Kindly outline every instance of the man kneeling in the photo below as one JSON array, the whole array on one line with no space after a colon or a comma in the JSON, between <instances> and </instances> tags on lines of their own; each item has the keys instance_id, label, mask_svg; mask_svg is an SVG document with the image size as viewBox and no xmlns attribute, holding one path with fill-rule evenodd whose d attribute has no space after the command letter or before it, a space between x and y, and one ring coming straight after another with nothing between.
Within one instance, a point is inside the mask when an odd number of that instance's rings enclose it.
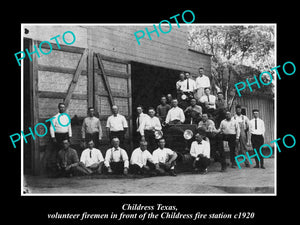
<instances>
[{"instance_id":1,"label":"man kneeling","mask_svg":"<svg viewBox=\"0 0 300 225\"><path fill-rule=\"evenodd\" d=\"M143 140L141 140L140 143L140 147L135 149L132 153L130 161L130 169L132 173L137 174L155 174L154 169L155 169L155 165L153 163L153 158L151 154L147 149L147 142Z\"/></svg>"},{"instance_id":2,"label":"man kneeling","mask_svg":"<svg viewBox=\"0 0 300 225\"><path fill-rule=\"evenodd\" d=\"M176 176L175 169L176 161L175 161L177 157L177 153L168 148L165 148L165 139L161 138L158 143L159 147L159 148L154 151L153 154L153 161L155 165L156 169L156 170L160 175L164 175L167 170L171 176Z\"/></svg>"},{"instance_id":3,"label":"man kneeling","mask_svg":"<svg viewBox=\"0 0 300 225\"><path fill-rule=\"evenodd\" d=\"M83 151L80 158L80 164L82 167L86 167L90 174L94 173L101 174L104 161L104 159L100 150L95 148L94 149L94 144L93 140L89 140L87 144L88 144L88 148Z\"/></svg>"},{"instance_id":4,"label":"man kneeling","mask_svg":"<svg viewBox=\"0 0 300 225\"><path fill-rule=\"evenodd\" d=\"M104 164L106 167L109 174L115 173L116 174L120 174L123 172L124 176L128 174L128 170L129 164L128 156L125 150L119 147L120 142L119 139L120 138L114 137L112 140L112 146L114 146L106 151L106 152Z\"/></svg>"},{"instance_id":5,"label":"man kneeling","mask_svg":"<svg viewBox=\"0 0 300 225\"><path fill-rule=\"evenodd\" d=\"M201 173L207 173L207 169L210 163L210 145L208 141L203 140L204 135L197 133L195 136L195 140L196 141L192 142L190 152L191 156L194 158L193 165L194 170L197 172L199 171Z\"/></svg>"},{"instance_id":6,"label":"man kneeling","mask_svg":"<svg viewBox=\"0 0 300 225\"><path fill-rule=\"evenodd\" d=\"M70 177L74 175L87 175L91 173L87 170L87 168L81 166L79 163L78 155L75 149L70 148L70 144L68 139L66 139L62 141L63 147L58 153L57 158L57 164L58 172L59 172L58 176L61 176Z\"/></svg>"}]
</instances>

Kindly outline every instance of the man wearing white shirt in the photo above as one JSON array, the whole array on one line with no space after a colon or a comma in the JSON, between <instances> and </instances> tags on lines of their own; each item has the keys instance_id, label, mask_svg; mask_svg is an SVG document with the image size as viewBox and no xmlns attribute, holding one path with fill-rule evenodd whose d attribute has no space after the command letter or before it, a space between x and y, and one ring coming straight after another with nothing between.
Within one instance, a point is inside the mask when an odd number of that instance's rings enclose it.
<instances>
[{"instance_id":1,"label":"man wearing white shirt","mask_svg":"<svg viewBox=\"0 0 300 225\"><path fill-rule=\"evenodd\" d=\"M264 144L264 138L265 128L264 121L259 118L259 111L258 109L254 109L252 112L254 118L250 120L249 124L249 128L251 135L251 141L253 149L256 149L257 153L259 150L260 146ZM260 163L260 167L263 169L265 169L264 165L264 161L263 157L260 158L260 162L255 156L256 167L255 165L254 168L259 168L259 161ZM251 164L252 164L251 160L250 163Z\"/></svg>"},{"instance_id":2,"label":"man wearing white shirt","mask_svg":"<svg viewBox=\"0 0 300 225\"><path fill-rule=\"evenodd\" d=\"M204 90L205 94L200 98L200 102L204 104L206 109L216 109L216 98L215 96L210 94L210 88L208 87L207 86Z\"/></svg>"},{"instance_id":3,"label":"man wearing white shirt","mask_svg":"<svg viewBox=\"0 0 300 225\"><path fill-rule=\"evenodd\" d=\"M151 154L147 149L147 142L142 140L141 142L140 140L140 147L135 149L132 153L130 161L130 169L133 173L138 174L147 174L151 171L150 170L155 168L153 162L153 158Z\"/></svg>"},{"instance_id":4,"label":"man wearing white shirt","mask_svg":"<svg viewBox=\"0 0 300 225\"><path fill-rule=\"evenodd\" d=\"M137 112L138 114L136 119L136 123L137 131L136 129L137 135L137 139L135 140L137 144L140 141L141 137L140 131L140 127L144 119L144 118L148 117L148 115L144 113L143 112L143 108L142 106L138 106L137 108Z\"/></svg>"},{"instance_id":5,"label":"man wearing white shirt","mask_svg":"<svg viewBox=\"0 0 300 225\"><path fill-rule=\"evenodd\" d=\"M204 94L204 90L206 87L210 87L210 81L209 77L208 77L204 75L204 68L200 67L198 71L199 71L199 75L196 79L195 86L196 84L196 96L195 96L198 101L200 101L200 99Z\"/></svg>"},{"instance_id":6,"label":"man wearing white shirt","mask_svg":"<svg viewBox=\"0 0 300 225\"><path fill-rule=\"evenodd\" d=\"M80 161L81 165L86 167L86 168L90 170L90 173L94 173L101 174L102 172L102 168L104 163L104 159L100 150L94 148L94 144L93 140L89 140L87 144L88 144L88 148L84 150L81 154Z\"/></svg>"},{"instance_id":7,"label":"man wearing white shirt","mask_svg":"<svg viewBox=\"0 0 300 225\"><path fill-rule=\"evenodd\" d=\"M151 152L156 148L155 135L155 131L161 131L162 129L162 127L159 118L155 116L155 112L154 108L150 107L148 111L149 115L145 116L141 125L140 126L139 130L142 138L144 137L144 138L149 144L149 148L147 149Z\"/></svg>"},{"instance_id":8,"label":"man wearing white shirt","mask_svg":"<svg viewBox=\"0 0 300 225\"><path fill-rule=\"evenodd\" d=\"M177 157L177 153L168 148L165 148L165 139L161 138L158 143L159 147L159 148L154 151L152 155L153 155L153 162L155 165L156 171L161 175L163 175L168 171L171 176L176 176L175 169L176 161Z\"/></svg>"},{"instance_id":9,"label":"man wearing white shirt","mask_svg":"<svg viewBox=\"0 0 300 225\"><path fill-rule=\"evenodd\" d=\"M184 113L182 109L178 107L178 101L175 99L173 99L172 102L172 107L168 112L165 123L166 122L168 124L179 124L184 123L185 119L185 117Z\"/></svg>"},{"instance_id":10,"label":"man wearing white shirt","mask_svg":"<svg viewBox=\"0 0 300 225\"><path fill-rule=\"evenodd\" d=\"M197 133L195 136L195 140L196 141L192 142L190 152L191 156L194 158L193 165L195 171L199 171L201 173L207 173L207 169L210 163L210 143L207 141L203 140L203 136L201 134Z\"/></svg>"},{"instance_id":11,"label":"man wearing white shirt","mask_svg":"<svg viewBox=\"0 0 300 225\"><path fill-rule=\"evenodd\" d=\"M119 139L116 137L115 136L112 140L112 146L114 146L106 151L106 152L104 164L107 169L107 172L110 174L115 173L119 174L123 172L124 176L128 174L129 162L127 152L123 149L119 147L120 143Z\"/></svg>"},{"instance_id":12,"label":"man wearing white shirt","mask_svg":"<svg viewBox=\"0 0 300 225\"><path fill-rule=\"evenodd\" d=\"M118 137L118 138L122 147L123 143L124 145L125 134L127 130L128 126L128 124L126 118L118 113L118 108L116 105L112 106L112 113L114 114L108 117L106 126L108 135L111 141L114 137Z\"/></svg>"},{"instance_id":13,"label":"man wearing white shirt","mask_svg":"<svg viewBox=\"0 0 300 225\"><path fill-rule=\"evenodd\" d=\"M177 96L181 96L181 94L183 94L185 79L184 71L183 73L182 71L179 75L179 79L176 83L176 89L178 94L180 94Z\"/></svg>"},{"instance_id":14,"label":"man wearing white shirt","mask_svg":"<svg viewBox=\"0 0 300 225\"><path fill-rule=\"evenodd\" d=\"M58 148L59 150L62 146L62 141L66 139L70 139L72 137L71 120L69 116L65 112L65 104L63 103L59 103L58 105L59 113L54 116L54 119L51 120L50 133L50 135L53 141L54 142L58 144Z\"/></svg>"}]
</instances>

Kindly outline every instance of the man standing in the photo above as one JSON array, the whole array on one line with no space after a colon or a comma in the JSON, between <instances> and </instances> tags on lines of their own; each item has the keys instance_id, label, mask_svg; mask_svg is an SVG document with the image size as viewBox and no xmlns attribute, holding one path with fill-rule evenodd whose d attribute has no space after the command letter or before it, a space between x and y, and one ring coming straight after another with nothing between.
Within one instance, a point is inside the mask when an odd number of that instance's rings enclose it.
<instances>
[{"instance_id":1,"label":"man standing","mask_svg":"<svg viewBox=\"0 0 300 225\"><path fill-rule=\"evenodd\" d=\"M87 144L88 144L88 148L83 151L80 158L80 164L90 170L90 173L94 173L101 174L102 172L102 168L104 163L104 159L100 150L95 148L94 149L94 144L93 140L89 140Z\"/></svg>"},{"instance_id":2,"label":"man standing","mask_svg":"<svg viewBox=\"0 0 300 225\"><path fill-rule=\"evenodd\" d=\"M175 169L177 154L177 153L168 148L165 148L165 139L160 139L158 143L159 144L159 148L156 149L153 153L153 162L155 165L156 170L160 175L164 175L168 170L171 176L176 176Z\"/></svg>"},{"instance_id":3,"label":"man standing","mask_svg":"<svg viewBox=\"0 0 300 225\"><path fill-rule=\"evenodd\" d=\"M100 121L97 117L94 116L95 112L94 108L93 107L89 107L88 110L88 117L86 117L83 121L81 132L82 132L82 139L86 141L93 140L93 142L96 148L99 148L100 144L100 140L101 140L103 135Z\"/></svg>"},{"instance_id":4,"label":"man standing","mask_svg":"<svg viewBox=\"0 0 300 225\"><path fill-rule=\"evenodd\" d=\"M254 118L250 120L249 125L249 127L251 135L251 141L253 149L256 149L258 153L260 146L264 144L264 138L265 128L264 121L258 117L259 113L259 111L258 109L254 109L252 112ZM260 159L260 167L263 169L265 169L264 164L264 160L262 156ZM256 156L255 158L256 166L253 168L259 168L259 161ZM250 160L251 164L253 163Z\"/></svg>"},{"instance_id":5,"label":"man standing","mask_svg":"<svg viewBox=\"0 0 300 225\"><path fill-rule=\"evenodd\" d=\"M152 168L152 171L155 167L153 163L153 158L151 154L147 149L147 142L145 141L140 141L140 147L135 149L132 153L130 161L130 170L135 174L149 174L151 170Z\"/></svg>"},{"instance_id":6,"label":"man standing","mask_svg":"<svg viewBox=\"0 0 300 225\"><path fill-rule=\"evenodd\" d=\"M184 72L181 72L179 75L179 79L176 83L177 97L177 99L180 99L182 94L183 94L183 92L185 88L185 77Z\"/></svg>"},{"instance_id":7,"label":"man standing","mask_svg":"<svg viewBox=\"0 0 300 225\"><path fill-rule=\"evenodd\" d=\"M90 174L90 171L86 169L86 168L79 165L78 155L75 149L70 148L70 144L68 139L66 139L62 141L63 147L58 153L57 158L57 166L59 174L57 175L61 176L65 176L70 177L74 175L86 175Z\"/></svg>"},{"instance_id":8,"label":"man standing","mask_svg":"<svg viewBox=\"0 0 300 225\"><path fill-rule=\"evenodd\" d=\"M119 114L118 112L118 108L116 105L112 106L112 113L114 114L108 117L106 126L108 135L110 139L110 141L115 137L117 137L119 139L121 147L122 145L123 147L125 136L125 134L127 130L128 126L126 119L124 116Z\"/></svg>"},{"instance_id":9,"label":"man standing","mask_svg":"<svg viewBox=\"0 0 300 225\"><path fill-rule=\"evenodd\" d=\"M57 149L61 149L62 147L62 141L66 139L70 139L72 136L71 122L70 118L65 112L65 104L63 103L59 103L58 105L59 113L54 116L55 118L51 121L50 132L51 137L54 143L57 143Z\"/></svg>"},{"instance_id":10,"label":"man standing","mask_svg":"<svg viewBox=\"0 0 300 225\"><path fill-rule=\"evenodd\" d=\"M239 141L237 144L237 153L241 154L246 155L247 149L247 133L249 129L249 120L247 117L247 116L241 114L242 110L240 109L242 109L240 105L236 105L236 114L234 117L238 124L240 129L240 134ZM245 162L245 166L248 167L249 167L249 162L247 157L246 156Z\"/></svg>"},{"instance_id":11,"label":"man standing","mask_svg":"<svg viewBox=\"0 0 300 225\"><path fill-rule=\"evenodd\" d=\"M145 139L149 144L149 149L151 153L156 147L155 138L155 131L161 131L162 129L162 127L158 117L154 116L155 115L155 111L154 108L149 108L148 112L150 116L146 116L140 126L139 130L142 138L144 137Z\"/></svg>"},{"instance_id":12,"label":"man standing","mask_svg":"<svg viewBox=\"0 0 300 225\"><path fill-rule=\"evenodd\" d=\"M187 107L184 111L185 115L187 115L186 117L189 121L190 124L198 124L199 120L200 121L202 114L202 107L196 104L196 99L194 98L193 97L190 101L190 103L191 105Z\"/></svg>"},{"instance_id":13,"label":"man standing","mask_svg":"<svg viewBox=\"0 0 300 225\"><path fill-rule=\"evenodd\" d=\"M201 173L207 173L207 169L210 163L210 145L208 141L203 140L204 135L197 133L195 136L195 141L192 142L190 150L190 153L194 160L193 163L193 167L196 172L198 171Z\"/></svg>"},{"instance_id":14,"label":"man standing","mask_svg":"<svg viewBox=\"0 0 300 225\"><path fill-rule=\"evenodd\" d=\"M230 167L235 168L236 166L235 158L236 154L236 146L239 141L240 133L240 129L238 123L232 117L230 111L227 111L226 114L226 119L225 119L221 122L219 130L220 130L221 134L223 134L223 140L228 142L229 147L230 151L230 159L232 166Z\"/></svg>"},{"instance_id":15,"label":"man standing","mask_svg":"<svg viewBox=\"0 0 300 225\"><path fill-rule=\"evenodd\" d=\"M216 125L218 128L220 124L223 119L225 119L225 115L227 108L227 103L222 92L218 92L217 95L217 99L215 105L216 103Z\"/></svg>"},{"instance_id":16,"label":"man standing","mask_svg":"<svg viewBox=\"0 0 300 225\"><path fill-rule=\"evenodd\" d=\"M205 94L200 98L200 102L205 105L205 108L209 111L214 111L216 108L216 104L215 106L216 101L216 97L215 96L210 94L210 88L208 87L207 86L204 90Z\"/></svg>"},{"instance_id":17,"label":"man standing","mask_svg":"<svg viewBox=\"0 0 300 225\"><path fill-rule=\"evenodd\" d=\"M208 77L204 75L204 68L200 67L198 71L199 71L199 75L196 79L195 86L196 84L196 91L197 89L196 98L199 102L200 100L200 99L204 94L204 88L210 87L210 81Z\"/></svg>"},{"instance_id":18,"label":"man standing","mask_svg":"<svg viewBox=\"0 0 300 225\"><path fill-rule=\"evenodd\" d=\"M141 137L140 134L140 127L143 121L147 116L148 118L148 115L143 113L143 108L142 106L138 106L137 109L138 117L137 115L136 124L137 129L136 131L138 135L137 134L138 138L137 137L138 141L139 142Z\"/></svg>"},{"instance_id":19,"label":"man standing","mask_svg":"<svg viewBox=\"0 0 300 225\"><path fill-rule=\"evenodd\" d=\"M107 169L107 172L110 174L114 173L119 174L124 173L122 174L126 175L128 174L129 162L127 152L123 149L119 147L120 143L119 138L115 137L113 138L112 139L112 146L114 146L106 151L106 152L104 164Z\"/></svg>"},{"instance_id":20,"label":"man standing","mask_svg":"<svg viewBox=\"0 0 300 225\"><path fill-rule=\"evenodd\" d=\"M178 101L175 99L173 99L172 102L172 108L168 111L166 119L165 123L166 122L168 124L180 124L184 123L185 119L185 117L184 113L182 109L178 107Z\"/></svg>"},{"instance_id":21,"label":"man standing","mask_svg":"<svg viewBox=\"0 0 300 225\"><path fill-rule=\"evenodd\" d=\"M159 119L161 123L165 121L168 111L172 108L171 107L168 103L167 105L167 100L165 96L162 96L161 99L161 104L157 106L157 111L156 109L157 116Z\"/></svg>"}]
</instances>

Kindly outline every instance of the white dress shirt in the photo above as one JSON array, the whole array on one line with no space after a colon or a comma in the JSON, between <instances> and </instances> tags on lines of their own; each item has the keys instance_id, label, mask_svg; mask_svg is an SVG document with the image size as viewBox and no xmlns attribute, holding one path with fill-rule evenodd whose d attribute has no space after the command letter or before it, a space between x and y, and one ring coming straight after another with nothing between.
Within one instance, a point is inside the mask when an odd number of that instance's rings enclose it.
<instances>
[{"instance_id":1,"label":"white dress shirt","mask_svg":"<svg viewBox=\"0 0 300 225\"><path fill-rule=\"evenodd\" d=\"M175 120L179 120L183 123L185 120L185 116L183 111L180 107L176 106L178 107L173 107L168 111L166 119L166 123L170 123L168 122Z\"/></svg>"},{"instance_id":2,"label":"white dress shirt","mask_svg":"<svg viewBox=\"0 0 300 225\"><path fill-rule=\"evenodd\" d=\"M112 162L117 162L124 161L124 167L127 168L129 167L129 162L127 152L123 149L119 147L117 149L113 147L106 151L105 159L104 163L106 167L109 167L111 161Z\"/></svg>"},{"instance_id":3,"label":"white dress shirt","mask_svg":"<svg viewBox=\"0 0 300 225\"><path fill-rule=\"evenodd\" d=\"M234 114L234 118L238 123L239 124L243 124L244 129L246 129L249 125L249 120L247 116L241 114L240 116L236 114L235 116Z\"/></svg>"},{"instance_id":4,"label":"white dress shirt","mask_svg":"<svg viewBox=\"0 0 300 225\"><path fill-rule=\"evenodd\" d=\"M70 117L64 114L61 115L58 123L58 118L61 113L59 113L54 116L55 117L51 122L52 124L50 126L50 134L53 139L55 137L55 133L67 133L68 131L69 137L72 137L72 133ZM60 124L64 125L68 124L69 122L69 125L67 126L61 126ZM54 126L54 128L52 127ZM52 125L53 123L53 126Z\"/></svg>"},{"instance_id":5,"label":"white dress shirt","mask_svg":"<svg viewBox=\"0 0 300 225\"><path fill-rule=\"evenodd\" d=\"M254 118L250 120L249 125L249 129L251 134L262 135L264 135L265 131L265 128L264 121L259 118L257 118L257 129L255 129L255 118Z\"/></svg>"},{"instance_id":6,"label":"white dress shirt","mask_svg":"<svg viewBox=\"0 0 300 225\"><path fill-rule=\"evenodd\" d=\"M239 139L240 135L240 128L237 122L234 118L232 118L228 121L227 119L222 120L220 124L219 130L225 134L236 134L236 139Z\"/></svg>"},{"instance_id":7,"label":"white dress shirt","mask_svg":"<svg viewBox=\"0 0 300 225\"><path fill-rule=\"evenodd\" d=\"M215 105L216 101L216 97L213 95L209 95L209 100L208 97L206 94L204 95L200 98L200 102L202 103L206 102L211 103L207 106L210 108L216 109L216 103Z\"/></svg>"},{"instance_id":8,"label":"white dress shirt","mask_svg":"<svg viewBox=\"0 0 300 225\"><path fill-rule=\"evenodd\" d=\"M154 164L161 163L166 163L174 153L175 152L168 148L162 148L164 149L159 148L155 150L154 150L152 154L153 154L153 162Z\"/></svg>"},{"instance_id":9,"label":"white dress shirt","mask_svg":"<svg viewBox=\"0 0 300 225\"><path fill-rule=\"evenodd\" d=\"M117 114L116 116L112 115L108 117L106 127L110 129L110 131L122 131L125 129L123 128L128 128L128 125L126 119L123 115Z\"/></svg>"},{"instance_id":10,"label":"white dress shirt","mask_svg":"<svg viewBox=\"0 0 300 225\"><path fill-rule=\"evenodd\" d=\"M143 166L147 164L148 161L153 163L153 158L150 152L147 150L142 151L140 148L136 148L132 153L130 161L130 164L134 165L135 164L142 168Z\"/></svg>"},{"instance_id":11,"label":"white dress shirt","mask_svg":"<svg viewBox=\"0 0 300 225\"><path fill-rule=\"evenodd\" d=\"M137 132L141 131L140 130L140 127L144 119L144 118L148 117L148 115L144 113L143 113L139 114L139 115L136 120L137 128Z\"/></svg>"},{"instance_id":12,"label":"white dress shirt","mask_svg":"<svg viewBox=\"0 0 300 225\"><path fill-rule=\"evenodd\" d=\"M147 130L160 130L162 129L160 121L158 117L154 116L152 118L149 116L145 117L144 118L142 124L140 126L139 130L141 135L144 136L144 131Z\"/></svg>"},{"instance_id":13,"label":"white dress shirt","mask_svg":"<svg viewBox=\"0 0 300 225\"><path fill-rule=\"evenodd\" d=\"M189 78L182 81L177 81L176 85L177 89L178 89L184 92L194 92L196 89L196 83L193 79Z\"/></svg>"},{"instance_id":14,"label":"white dress shirt","mask_svg":"<svg viewBox=\"0 0 300 225\"><path fill-rule=\"evenodd\" d=\"M210 80L208 76L203 75L201 78L199 75L196 79L196 80L195 84L197 89L200 88L210 87Z\"/></svg>"},{"instance_id":15,"label":"white dress shirt","mask_svg":"<svg viewBox=\"0 0 300 225\"><path fill-rule=\"evenodd\" d=\"M202 154L208 158L210 158L210 143L208 141L202 140L201 144L200 145L197 141L193 141L191 145L190 153L192 157L198 158L196 157L200 154Z\"/></svg>"},{"instance_id":16,"label":"white dress shirt","mask_svg":"<svg viewBox=\"0 0 300 225\"><path fill-rule=\"evenodd\" d=\"M91 116L87 117L83 120L82 129L81 128L82 134L82 138L84 139L86 135L86 133L93 134L91 133L99 132L99 140L103 139L102 138L102 130L100 121L96 116L90 117Z\"/></svg>"},{"instance_id":17,"label":"white dress shirt","mask_svg":"<svg viewBox=\"0 0 300 225\"><path fill-rule=\"evenodd\" d=\"M95 148L90 149L88 148L84 150L81 155L80 160L86 167L88 167L96 163L103 162L104 160L103 156L102 155L101 151Z\"/></svg>"}]
</instances>

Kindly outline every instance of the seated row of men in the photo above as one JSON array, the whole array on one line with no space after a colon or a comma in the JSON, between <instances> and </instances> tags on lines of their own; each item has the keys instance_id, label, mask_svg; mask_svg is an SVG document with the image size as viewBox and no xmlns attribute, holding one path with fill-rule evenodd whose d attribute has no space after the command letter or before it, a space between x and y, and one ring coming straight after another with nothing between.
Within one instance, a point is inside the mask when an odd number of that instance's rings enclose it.
<instances>
[{"instance_id":1,"label":"seated row of men","mask_svg":"<svg viewBox=\"0 0 300 225\"><path fill-rule=\"evenodd\" d=\"M112 140L112 147L107 150L104 159L100 150L95 148L93 140L88 141L88 148L83 151L79 160L76 150L70 148L70 144L68 139L63 140L63 148L58 153L57 165L59 172L59 176L85 175L89 175L94 173L99 174L105 173L112 174L122 174L127 175L130 169L131 172L136 174L163 175L167 173L173 176L176 176L175 168L177 156L177 153L168 148L165 148L165 139L160 139L158 143L159 147L151 154L147 149L147 142L143 140L140 143L140 147L135 149L132 153L130 160L126 151L119 146L120 142L118 138L114 137Z\"/></svg>"}]
</instances>

